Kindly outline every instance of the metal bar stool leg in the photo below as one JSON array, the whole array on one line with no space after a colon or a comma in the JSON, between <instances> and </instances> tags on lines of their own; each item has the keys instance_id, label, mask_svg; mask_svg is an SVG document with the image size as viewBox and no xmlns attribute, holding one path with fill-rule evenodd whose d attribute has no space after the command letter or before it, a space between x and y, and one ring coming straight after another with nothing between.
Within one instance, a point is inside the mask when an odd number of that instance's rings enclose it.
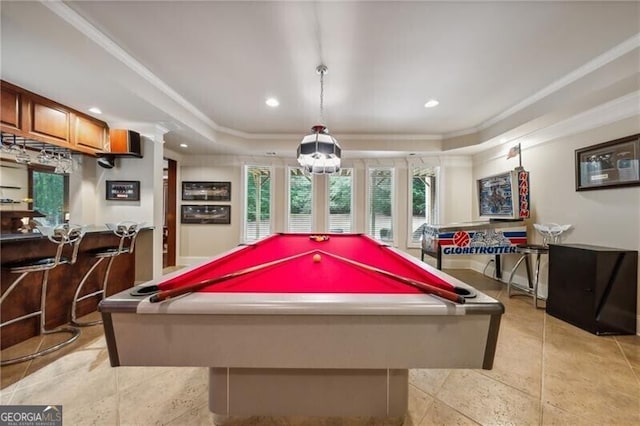
<instances>
[{"instance_id":1,"label":"metal bar stool leg","mask_svg":"<svg viewBox=\"0 0 640 426\"><path fill-rule=\"evenodd\" d=\"M534 308L538 309L538 284L539 280L540 260L541 255L539 252L536 256L536 261L535 278L533 282L533 300Z\"/></svg>"},{"instance_id":2,"label":"metal bar stool leg","mask_svg":"<svg viewBox=\"0 0 640 426\"><path fill-rule=\"evenodd\" d=\"M510 274L507 284L507 291L508 297L511 297L511 284L516 271L521 263L526 259L526 254L522 255L513 268Z\"/></svg>"},{"instance_id":3,"label":"metal bar stool leg","mask_svg":"<svg viewBox=\"0 0 640 426\"><path fill-rule=\"evenodd\" d=\"M104 288L80 297L79 296L83 288L85 283L94 270L100 265L105 258L103 257L99 257L89 270L85 274L83 278L77 288L72 302L71 313L71 323L77 326L89 326L99 324L102 322L100 321L84 322L79 322L77 319L77 303L88 298L101 294L104 295ZM110 267L111 263L110 261L109 265Z\"/></svg>"},{"instance_id":4,"label":"metal bar stool leg","mask_svg":"<svg viewBox=\"0 0 640 426\"><path fill-rule=\"evenodd\" d=\"M0 325L2 327L31 317L40 316L40 331L41 335L60 333L70 333L71 335L68 339L49 347L27 355L0 361L0 366L10 365L30 360L35 358L58 350L76 340L79 336L80 330L73 327L60 327L50 330L46 330L46 320L45 316L46 310L46 300L49 269L45 269L43 279L40 306L40 310L8 321ZM0 302L3 301L6 297L15 287L30 271L28 272L23 272L18 279L14 282L3 296Z\"/></svg>"}]
</instances>

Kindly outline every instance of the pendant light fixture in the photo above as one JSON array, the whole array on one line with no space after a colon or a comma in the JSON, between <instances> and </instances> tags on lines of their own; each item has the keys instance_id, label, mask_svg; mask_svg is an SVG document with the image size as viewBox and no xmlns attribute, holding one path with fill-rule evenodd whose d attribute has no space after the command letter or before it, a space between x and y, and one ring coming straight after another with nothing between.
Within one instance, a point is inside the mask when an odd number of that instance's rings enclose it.
<instances>
[{"instance_id":1,"label":"pendant light fixture","mask_svg":"<svg viewBox=\"0 0 640 426\"><path fill-rule=\"evenodd\" d=\"M338 172L340 168L341 158L341 149L336 139L329 134L328 130L324 124L319 124L312 127L312 132L303 138L297 150L297 158L299 163L307 173L318 174L332 174ZM320 122L324 123L324 107L323 103L324 91L324 76L327 72L327 67L324 65L320 65L315 69L320 76Z\"/></svg>"}]
</instances>

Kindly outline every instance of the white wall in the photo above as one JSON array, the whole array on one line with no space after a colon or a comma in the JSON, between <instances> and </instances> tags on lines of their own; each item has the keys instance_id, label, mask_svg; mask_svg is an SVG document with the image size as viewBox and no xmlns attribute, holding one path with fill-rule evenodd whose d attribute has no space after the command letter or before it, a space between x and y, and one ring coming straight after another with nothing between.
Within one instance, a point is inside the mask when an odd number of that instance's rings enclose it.
<instances>
[{"instance_id":1,"label":"white wall","mask_svg":"<svg viewBox=\"0 0 640 426\"><path fill-rule=\"evenodd\" d=\"M177 192L178 196L178 217L181 204L219 204L212 202L181 201L181 181L231 181L232 198L231 205L232 217L230 225L218 225L178 224L178 264L192 264L235 247L241 242L242 206L242 174L244 165L272 165L274 170L273 183L273 232L286 232L287 201L286 192L287 166L298 166L294 159L262 157L257 158L200 156L183 156L178 164L179 176ZM343 167L354 168L354 232L363 233L367 231L366 196L367 168L372 167L395 167L394 204L394 245L420 258L420 248L408 248L409 229L409 197L411 193L408 173L413 164L436 166L441 164L439 175L446 183L441 192L441 198L447 205L440 219L441 223L470 220L471 216L472 178L471 157L455 156L431 156L426 158L365 160L349 160L343 162ZM314 176L314 205L316 209L316 218L322 217L328 204L328 192L326 188L326 176ZM323 219L316 219L316 232L326 232L328 224ZM450 266L452 262L461 267L469 267L469 258L466 257L444 264ZM456 185L456 191L448 191L449 185Z\"/></svg>"},{"instance_id":2,"label":"white wall","mask_svg":"<svg viewBox=\"0 0 640 426\"><path fill-rule=\"evenodd\" d=\"M522 165L530 174L530 198L532 218L526 221L529 243L542 244L542 237L533 229L532 223L547 223L570 224L574 227L562 236L562 242L587 244L640 251L640 186L575 192L575 150L581 148L634 134L640 133L640 119L635 116L602 127L555 139L536 145L529 145L526 140L522 140ZM506 160L507 146L501 146L473 156L473 181L482 177L513 169L519 163L517 158ZM540 292L544 297L547 293L548 261L547 256L542 256L540 279L541 287ZM510 271L518 256L503 256L503 271ZM481 271L488 259L477 256L472 264L473 269ZM519 268L515 282L526 284L526 268ZM477 211L475 197L473 211Z\"/></svg>"},{"instance_id":3,"label":"white wall","mask_svg":"<svg viewBox=\"0 0 640 426\"><path fill-rule=\"evenodd\" d=\"M126 220L144 223L150 226L154 226L153 237L149 239L149 247L137 247L138 251L142 250L146 251L147 261L152 263L152 278L159 277L162 272L162 217L163 211L162 184L162 158L163 154L162 145L146 137L142 137L143 151L143 158L129 157L118 157L115 161L116 166L112 169L104 169L97 164L96 158L87 156L75 157L76 167L70 177L70 222L85 225L103 226L107 223L115 223ZM127 180L140 181L140 201L124 201L106 200L106 180Z\"/></svg>"},{"instance_id":4,"label":"white wall","mask_svg":"<svg viewBox=\"0 0 640 426\"><path fill-rule=\"evenodd\" d=\"M178 264L190 264L202 258L210 257L235 247L240 242L241 222L240 216L242 207L240 185L242 168L239 164L233 165L224 165L210 166L206 159L203 161L199 161L180 167L182 181L178 183L177 197L180 205L221 204L231 206L231 224L180 224L180 206L177 211L178 225L180 229L180 237L178 253ZM191 201L181 201L181 186L183 181L226 181L231 182L231 202Z\"/></svg>"}]
</instances>

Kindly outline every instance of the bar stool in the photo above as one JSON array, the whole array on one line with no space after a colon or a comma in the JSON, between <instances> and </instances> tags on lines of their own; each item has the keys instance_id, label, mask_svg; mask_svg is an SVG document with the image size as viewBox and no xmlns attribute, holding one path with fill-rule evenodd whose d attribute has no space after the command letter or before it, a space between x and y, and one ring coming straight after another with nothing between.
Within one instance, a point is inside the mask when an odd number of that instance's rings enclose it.
<instances>
[{"instance_id":1,"label":"bar stool","mask_svg":"<svg viewBox=\"0 0 640 426\"><path fill-rule=\"evenodd\" d=\"M508 297L511 297L511 292L512 280L519 265L524 261L526 266L527 276L529 288L524 288L516 285L512 285L518 290L533 296L533 304L536 309L538 306L538 287L540 263L540 255L549 253L549 248L542 245L526 244L528 245L520 245L516 247L516 252L522 254L522 255L513 268L510 274L507 286ZM531 269L529 257L531 255L536 255L535 275L534 280L532 280L531 273Z\"/></svg>"},{"instance_id":2,"label":"bar stool","mask_svg":"<svg viewBox=\"0 0 640 426\"><path fill-rule=\"evenodd\" d=\"M50 330L46 329L46 304L47 288L49 271L61 264L74 264L77 259L78 249L84 234L83 226L64 224L53 227L37 227L50 241L57 245L56 254L52 257L43 257L30 259L18 262L8 263L1 266L8 269L12 273L20 274L18 278L12 283L0 298L0 306L8 296L29 273L43 271L43 279L41 285L40 309L5 322L0 325L2 327L30 318L40 316L40 335L59 333L70 333L70 337L63 341L47 348L27 355L0 361L1 366L14 364L29 360L55 351L75 341L79 337L80 329L73 327L60 327ZM71 258L62 255L65 245L73 246Z\"/></svg>"},{"instance_id":3,"label":"bar stool","mask_svg":"<svg viewBox=\"0 0 640 426\"><path fill-rule=\"evenodd\" d=\"M93 297L100 296L100 301L105 297L106 293L109 275L112 264L116 257L122 254L132 254L134 250L136 238L140 229L140 225L135 222L124 221L115 225L107 223L107 227L113 231L119 238L119 242L118 246L101 247L87 252L97 260L84 275L77 288L72 302L71 313L71 323L77 326L89 326L103 324L101 320L82 322L78 321L77 316L77 306L78 302ZM109 259L103 279L102 289L80 296L83 288L87 280L91 274L105 259ZM128 241L127 245L124 244Z\"/></svg>"}]
</instances>

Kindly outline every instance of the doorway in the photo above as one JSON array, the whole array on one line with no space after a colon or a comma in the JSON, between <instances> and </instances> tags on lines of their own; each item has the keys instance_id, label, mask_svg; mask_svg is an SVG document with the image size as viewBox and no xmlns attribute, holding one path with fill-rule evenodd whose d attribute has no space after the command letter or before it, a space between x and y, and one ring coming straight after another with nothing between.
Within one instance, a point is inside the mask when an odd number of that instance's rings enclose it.
<instances>
[{"instance_id":1,"label":"doorway","mask_svg":"<svg viewBox=\"0 0 640 426\"><path fill-rule=\"evenodd\" d=\"M163 268L171 267L176 265L176 210L177 161L170 159L165 159L163 173L163 217Z\"/></svg>"}]
</instances>

